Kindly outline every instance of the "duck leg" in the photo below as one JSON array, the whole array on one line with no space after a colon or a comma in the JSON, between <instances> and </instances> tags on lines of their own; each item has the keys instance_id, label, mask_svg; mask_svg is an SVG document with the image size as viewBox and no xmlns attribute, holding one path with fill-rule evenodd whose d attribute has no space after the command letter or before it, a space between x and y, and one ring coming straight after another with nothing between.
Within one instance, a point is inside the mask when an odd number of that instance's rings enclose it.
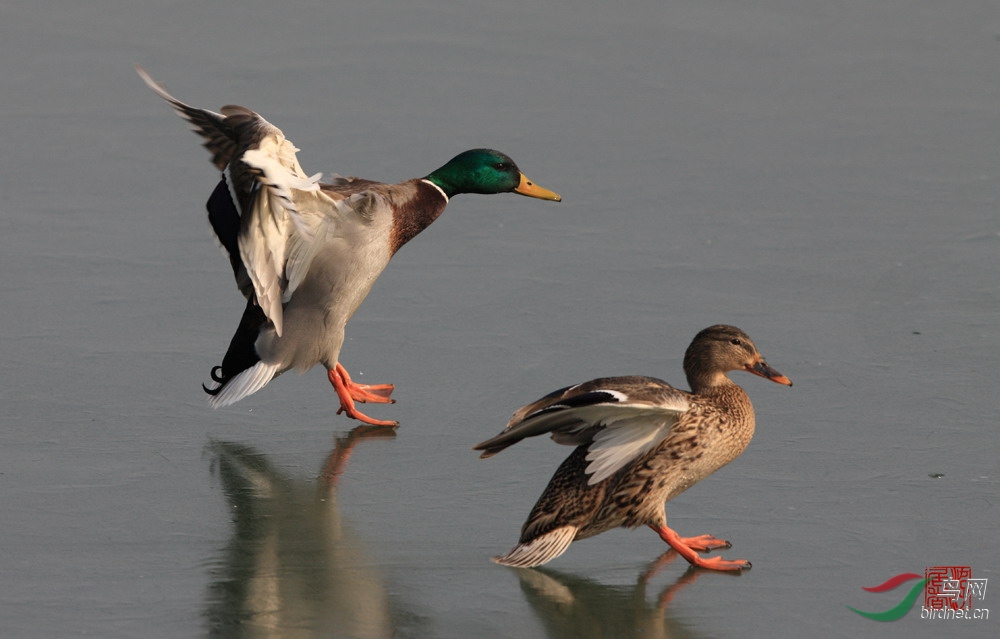
<instances>
[{"instance_id":1,"label":"duck leg","mask_svg":"<svg viewBox=\"0 0 1000 639\"><path fill-rule=\"evenodd\" d=\"M730 547L729 542L717 539L709 535L690 538L682 538L673 530L664 524L658 526L652 525L648 526L653 530L668 544L690 563L695 566L708 569L727 571L738 571L751 568L750 562L745 560L725 560L720 557L702 558L697 554L696 550L709 550L715 548Z\"/></svg>"},{"instance_id":2,"label":"duck leg","mask_svg":"<svg viewBox=\"0 0 1000 639\"><path fill-rule=\"evenodd\" d=\"M344 413L349 417L376 426L389 426L394 427L400 424L395 421L376 420L362 413L355 406L355 400L362 402L371 401L386 403L395 403L387 397L391 390L391 384L378 387L354 384L350 379L343 367L338 363L335 368L328 370L328 378L339 398L341 404L336 414ZM389 391L385 390L384 386L390 386Z\"/></svg>"}]
</instances>

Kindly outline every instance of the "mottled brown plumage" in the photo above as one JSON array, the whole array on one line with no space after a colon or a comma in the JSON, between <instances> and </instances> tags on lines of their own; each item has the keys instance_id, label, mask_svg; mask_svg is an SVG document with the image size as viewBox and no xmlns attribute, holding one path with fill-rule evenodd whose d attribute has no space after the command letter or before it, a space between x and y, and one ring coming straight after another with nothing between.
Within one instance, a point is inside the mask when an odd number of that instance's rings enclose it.
<instances>
[{"instance_id":1,"label":"mottled brown plumage","mask_svg":"<svg viewBox=\"0 0 1000 639\"><path fill-rule=\"evenodd\" d=\"M682 539L666 525L665 503L739 456L751 440L755 426L753 407L747 394L726 375L729 371L744 370L788 386L792 382L767 365L748 336L738 328L717 324L698 333L685 354L684 367L691 392L679 390L658 379L639 376L603 378L559 390L516 411L504 432L474 447L488 457L525 438L550 432L555 442L578 446L560 466L525 522L518 545L496 562L519 567L539 566L562 554L573 540L587 538L617 527L649 526L693 565L723 570L750 568L749 561L700 558L696 551L706 551L731 545L709 535Z\"/></svg>"}]
</instances>

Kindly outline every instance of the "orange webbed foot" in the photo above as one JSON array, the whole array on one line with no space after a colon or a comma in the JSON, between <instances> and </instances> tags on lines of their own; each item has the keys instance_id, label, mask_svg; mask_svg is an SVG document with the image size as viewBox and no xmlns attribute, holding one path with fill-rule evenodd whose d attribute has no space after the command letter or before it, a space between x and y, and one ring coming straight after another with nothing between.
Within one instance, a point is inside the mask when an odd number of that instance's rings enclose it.
<instances>
[{"instance_id":1,"label":"orange webbed foot","mask_svg":"<svg viewBox=\"0 0 1000 639\"><path fill-rule=\"evenodd\" d=\"M692 562L696 567L721 571L741 571L745 569L749 569L753 566L748 560L726 560L718 556L713 557L705 558L699 557L697 562Z\"/></svg>"},{"instance_id":2,"label":"orange webbed foot","mask_svg":"<svg viewBox=\"0 0 1000 639\"><path fill-rule=\"evenodd\" d=\"M359 411L354 404L356 399L350 387L358 388L360 386L350 382L350 378L346 374L345 370L342 376L340 372L344 368L338 364L336 368L328 371L328 378L339 398L340 404L337 414L343 413L350 418L375 426L397 427L400 423L389 420L378 420L370 417ZM395 400L383 399L371 401L378 401L391 403ZM387 398L387 393L383 395L377 397ZM364 398L357 401L366 401Z\"/></svg>"},{"instance_id":3,"label":"orange webbed foot","mask_svg":"<svg viewBox=\"0 0 1000 639\"><path fill-rule=\"evenodd\" d=\"M699 535L701 536L679 538L681 542L694 550L698 551L705 552L717 549L727 549L732 547L731 542L717 538L709 534Z\"/></svg>"},{"instance_id":4,"label":"orange webbed foot","mask_svg":"<svg viewBox=\"0 0 1000 639\"><path fill-rule=\"evenodd\" d=\"M400 422L392 420L379 420L370 417L356 409L352 400L348 405L341 404L337 411L338 415L342 413L351 418L373 426L388 427L398 427Z\"/></svg>"},{"instance_id":5,"label":"orange webbed foot","mask_svg":"<svg viewBox=\"0 0 1000 639\"><path fill-rule=\"evenodd\" d=\"M390 384L360 384L353 382L345 368L338 362L330 373L339 376L344 386L351 397L354 401L364 403L368 402L377 403L395 403L395 400L391 399L391 394L394 390L394 385Z\"/></svg>"},{"instance_id":6,"label":"orange webbed foot","mask_svg":"<svg viewBox=\"0 0 1000 639\"><path fill-rule=\"evenodd\" d=\"M692 565L702 568L723 571L740 571L751 568L750 562L745 560L726 560L721 557L704 558L697 554L697 550L727 547L731 547L730 543L723 540L719 540L710 535L706 535L690 538L682 538L674 531L665 525L659 526L649 525L653 530L668 544L682 556ZM689 541L695 545L688 545Z\"/></svg>"},{"instance_id":7,"label":"orange webbed foot","mask_svg":"<svg viewBox=\"0 0 1000 639\"><path fill-rule=\"evenodd\" d=\"M373 385L351 383L347 388L353 399L358 402L365 403L369 402L376 403L396 403L390 396L395 387L391 384Z\"/></svg>"}]
</instances>

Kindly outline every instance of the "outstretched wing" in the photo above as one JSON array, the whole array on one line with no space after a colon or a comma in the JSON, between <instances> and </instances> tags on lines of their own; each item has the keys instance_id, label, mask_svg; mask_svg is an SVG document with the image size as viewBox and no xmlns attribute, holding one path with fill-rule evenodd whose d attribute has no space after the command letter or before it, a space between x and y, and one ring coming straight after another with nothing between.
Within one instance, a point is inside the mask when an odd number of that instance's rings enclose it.
<instances>
[{"instance_id":1,"label":"outstretched wing","mask_svg":"<svg viewBox=\"0 0 1000 639\"><path fill-rule=\"evenodd\" d=\"M205 139L204 145L212 155L212 162L223 171L231 202L225 202L217 188L209 207L232 207L227 211L210 211L210 218L222 244L231 252L237 245L242 268L232 259L238 283L245 296L255 299L280 336L282 329L282 303L287 300L308 269L319 228L343 215L357 213L350 204L336 199L319 188L320 174L307 176L297 160L297 149L279 129L251 110L229 104L218 113L184 104L168 93L139 66L136 70L149 87L169 103L180 116L191 124L193 130Z\"/></svg>"},{"instance_id":2,"label":"outstretched wing","mask_svg":"<svg viewBox=\"0 0 1000 639\"><path fill-rule=\"evenodd\" d=\"M506 429L495 437L476 445L474 449L483 451L481 458L490 457L527 437L550 433L553 440L560 444L588 446L587 465L588 483L595 484L607 478L666 439L682 414L689 409L688 394L654 378L642 377L619 377L599 379L556 391L516 411Z\"/></svg>"}]
</instances>

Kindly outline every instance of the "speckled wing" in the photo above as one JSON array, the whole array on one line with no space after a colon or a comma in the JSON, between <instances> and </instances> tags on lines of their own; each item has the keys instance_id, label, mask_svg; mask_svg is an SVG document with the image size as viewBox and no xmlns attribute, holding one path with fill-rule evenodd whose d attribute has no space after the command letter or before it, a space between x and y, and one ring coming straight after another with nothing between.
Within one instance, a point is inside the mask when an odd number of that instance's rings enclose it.
<instances>
[{"instance_id":1,"label":"speckled wing","mask_svg":"<svg viewBox=\"0 0 1000 639\"><path fill-rule=\"evenodd\" d=\"M178 100L171 95L159 84L140 66L136 65L136 70L147 86L170 104L181 118L187 120L195 132L205 139L204 145L212 155L212 162L221 171L225 169L237 155L239 150L235 133L227 122L225 116L208 110L190 106Z\"/></svg>"},{"instance_id":2,"label":"speckled wing","mask_svg":"<svg viewBox=\"0 0 1000 639\"><path fill-rule=\"evenodd\" d=\"M588 483L595 484L609 477L636 458L649 451L668 437L680 416L689 409L688 394L654 378L642 377L601 378L600 379L556 391L518 410L505 430L495 437L479 444L474 449L484 451L480 457L487 458L525 438L549 433L555 442L566 445L588 445L587 465Z\"/></svg>"}]
</instances>

